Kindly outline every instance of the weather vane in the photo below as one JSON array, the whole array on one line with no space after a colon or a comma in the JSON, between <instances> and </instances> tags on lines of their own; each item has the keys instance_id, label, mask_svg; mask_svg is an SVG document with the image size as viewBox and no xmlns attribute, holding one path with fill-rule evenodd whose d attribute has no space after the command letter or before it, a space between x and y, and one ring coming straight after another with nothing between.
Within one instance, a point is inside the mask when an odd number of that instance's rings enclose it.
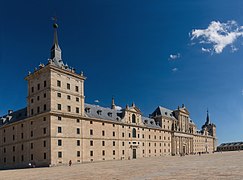
<instances>
[{"instance_id":1,"label":"weather vane","mask_svg":"<svg viewBox=\"0 0 243 180\"><path fill-rule=\"evenodd\" d=\"M52 18L53 22L54 20L53 26L54 28L58 28L57 19L57 17L55 16L53 17Z\"/></svg>"}]
</instances>

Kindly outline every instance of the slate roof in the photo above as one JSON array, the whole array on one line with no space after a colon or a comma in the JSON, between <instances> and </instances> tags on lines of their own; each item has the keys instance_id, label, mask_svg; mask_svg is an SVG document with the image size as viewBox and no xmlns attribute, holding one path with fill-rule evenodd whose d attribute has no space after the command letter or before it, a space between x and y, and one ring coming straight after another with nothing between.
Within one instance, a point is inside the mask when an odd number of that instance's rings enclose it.
<instances>
[{"instance_id":1,"label":"slate roof","mask_svg":"<svg viewBox=\"0 0 243 180\"><path fill-rule=\"evenodd\" d=\"M18 110L11 113L3 116L1 117L0 118L0 127L11 123L19 121L26 118L27 116L27 108L23 108L23 109Z\"/></svg>"},{"instance_id":2,"label":"slate roof","mask_svg":"<svg viewBox=\"0 0 243 180\"><path fill-rule=\"evenodd\" d=\"M164 107L160 106L158 106L155 111L151 114L152 117L161 116L159 115L166 116L167 117L176 119L173 114L173 111Z\"/></svg>"},{"instance_id":3,"label":"slate roof","mask_svg":"<svg viewBox=\"0 0 243 180\"><path fill-rule=\"evenodd\" d=\"M231 142L229 143L223 143L218 146L219 147L223 147L234 146L238 146L243 145L243 142Z\"/></svg>"}]
</instances>

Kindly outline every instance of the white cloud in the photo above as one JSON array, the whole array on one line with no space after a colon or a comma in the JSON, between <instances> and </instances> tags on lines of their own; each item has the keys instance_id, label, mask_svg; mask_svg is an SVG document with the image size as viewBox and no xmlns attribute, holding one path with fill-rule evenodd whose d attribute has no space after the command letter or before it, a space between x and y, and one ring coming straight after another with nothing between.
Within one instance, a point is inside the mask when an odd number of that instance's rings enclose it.
<instances>
[{"instance_id":1,"label":"white cloud","mask_svg":"<svg viewBox=\"0 0 243 180\"><path fill-rule=\"evenodd\" d=\"M116 111L117 110L121 110L123 108L119 106L115 106Z\"/></svg>"},{"instance_id":2,"label":"white cloud","mask_svg":"<svg viewBox=\"0 0 243 180\"><path fill-rule=\"evenodd\" d=\"M181 57L180 53L176 53L178 54L170 54L169 59L170 60L175 60Z\"/></svg>"},{"instance_id":3,"label":"white cloud","mask_svg":"<svg viewBox=\"0 0 243 180\"><path fill-rule=\"evenodd\" d=\"M173 67L172 72L177 72L178 70L178 68L174 68Z\"/></svg>"},{"instance_id":4,"label":"white cloud","mask_svg":"<svg viewBox=\"0 0 243 180\"><path fill-rule=\"evenodd\" d=\"M101 102L98 100L93 101L96 103L97 103Z\"/></svg>"},{"instance_id":5,"label":"white cloud","mask_svg":"<svg viewBox=\"0 0 243 180\"><path fill-rule=\"evenodd\" d=\"M218 54L222 53L223 50L226 46L231 45L232 52L235 52L236 48L232 45L239 37L243 37L243 26L239 26L236 21L232 20L225 23L222 23L218 21L212 21L209 25L207 29L195 29L190 32L191 40L197 39L199 40L199 44L203 44L212 45L212 48L202 48L202 51L207 52L214 52Z\"/></svg>"}]
</instances>

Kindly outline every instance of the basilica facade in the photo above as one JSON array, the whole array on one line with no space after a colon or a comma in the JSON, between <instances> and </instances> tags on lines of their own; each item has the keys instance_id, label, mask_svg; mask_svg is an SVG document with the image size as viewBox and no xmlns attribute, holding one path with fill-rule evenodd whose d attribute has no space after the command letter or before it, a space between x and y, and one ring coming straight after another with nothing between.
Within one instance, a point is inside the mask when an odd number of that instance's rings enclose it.
<instances>
[{"instance_id":1,"label":"basilica facade","mask_svg":"<svg viewBox=\"0 0 243 180\"><path fill-rule=\"evenodd\" d=\"M192 155L200 153L211 153L215 151L217 145L216 130L216 126L211 122L207 113L206 122L199 131L190 116L189 112L185 105L179 106L174 110L172 110L159 106L147 117L143 116L139 108L133 103L121 109L116 107L114 98L112 98L111 107L103 107L96 105L85 103L84 84L86 77L81 73L76 73L75 70L69 67L63 63L57 35L57 24L54 24L54 40L50 58L46 64L41 64L34 71L29 73L25 79L28 83L27 107L16 111L9 110L8 113L0 118L0 169L28 167L31 164L37 166L53 166L67 164L70 160L74 163L79 163L112 160L124 160L149 157L157 157L173 155Z\"/></svg>"}]
</instances>

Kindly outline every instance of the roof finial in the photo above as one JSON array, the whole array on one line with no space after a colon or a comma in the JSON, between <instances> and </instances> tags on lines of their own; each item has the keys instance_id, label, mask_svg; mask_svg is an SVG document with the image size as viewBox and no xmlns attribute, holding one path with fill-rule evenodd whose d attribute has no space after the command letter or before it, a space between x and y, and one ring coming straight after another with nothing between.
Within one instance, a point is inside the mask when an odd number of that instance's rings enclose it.
<instances>
[{"instance_id":1,"label":"roof finial","mask_svg":"<svg viewBox=\"0 0 243 180\"><path fill-rule=\"evenodd\" d=\"M111 109L116 109L114 98L113 96L112 98Z\"/></svg>"},{"instance_id":2,"label":"roof finial","mask_svg":"<svg viewBox=\"0 0 243 180\"><path fill-rule=\"evenodd\" d=\"M207 107L207 111L206 124L205 122L206 125L210 124L210 120L208 110L208 109Z\"/></svg>"},{"instance_id":3,"label":"roof finial","mask_svg":"<svg viewBox=\"0 0 243 180\"><path fill-rule=\"evenodd\" d=\"M135 103L133 101L132 103L132 107L135 107Z\"/></svg>"},{"instance_id":4,"label":"roof finial","mask_svg":"<svg viewBox=\"0 0 243 180\"><path fill-rule=\"evenodd\" d=\"M53 45L51 49L51 55L50 59L53 59L55 64L59 66L60 68L63 64L61 56L61 50L58 43L58 39L57 30L58 26L57 21L57 17L53 17L52 19L54 22L53 21L54 34Z\"/></svg>"}]
</instances>

